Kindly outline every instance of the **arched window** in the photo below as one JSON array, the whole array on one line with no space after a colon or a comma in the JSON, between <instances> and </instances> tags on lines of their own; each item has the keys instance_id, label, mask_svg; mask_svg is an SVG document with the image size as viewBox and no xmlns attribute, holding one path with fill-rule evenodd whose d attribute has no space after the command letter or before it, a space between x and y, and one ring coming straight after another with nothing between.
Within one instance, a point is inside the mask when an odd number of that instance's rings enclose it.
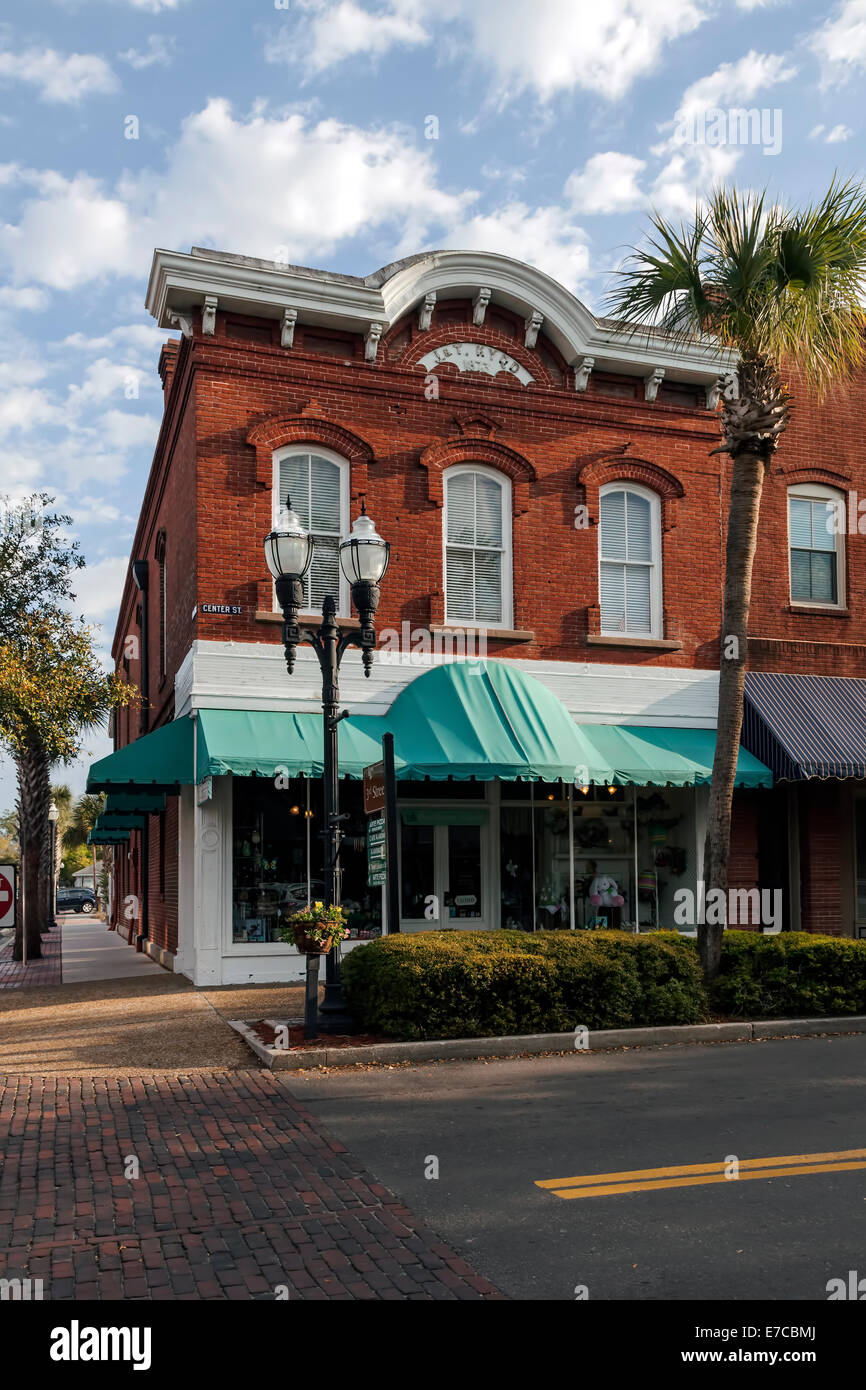
<instances>
[{"instance_id":1,"label":"arched window","mask_svg":"<svg viewBox=\"0 0 866 1390\"><path fill-rule=\"evenodd\" d=\"M445 616L448 623L509 628L512 622L511 601L511 512L510 479L486 466L469 464L454 466L446 472L444 483Z\"/></svg>"},{"instance_id":2,"label":"arched window","mask_svg":"<svg viewBox=\"0 0 866 1390\"><path fill-rule=\"evenodd\" d=\"M790 593L791 603L824 606L844 606L844 563L845 499L841 492L821 484L806 483L789 487L788 494L789 557Z\"/></svg>"},{"instance_id":3,"label":"arched window","mask_svg":"<svg viewBox=\"0 0 866 1390\"><path fill-rule=\"evenodd\" d=\"M662 638L662 595L660 501L658 495L636 484L610 483L600 490L599 559L599 588L602 634Z\"/></svg>"},{"instance_id":4,"label":"arched window","mask_svg":"<svg viewBox=\"0 0 866 1390\"><path fill-rule=\"evenodd\" d=\"M349 488L349 465L338 455L323 448L291 445L277 451L274 456L273 512L275 520L288 495L303 525L315 538L312 563L305 584L305 605L308 611L318 613L327 593L334 596L339 614L349 614L348 586L341 572L338 551L340 541L348 534Z\"/></svg>"}]
</instances>

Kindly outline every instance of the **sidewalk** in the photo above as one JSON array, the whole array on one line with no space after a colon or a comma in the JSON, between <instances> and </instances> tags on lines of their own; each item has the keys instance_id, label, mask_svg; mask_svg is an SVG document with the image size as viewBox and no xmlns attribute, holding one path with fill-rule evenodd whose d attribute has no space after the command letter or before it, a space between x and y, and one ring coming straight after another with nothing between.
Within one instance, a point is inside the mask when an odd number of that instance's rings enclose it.
<instances>
[{"instance_id":1,"label":"sidewalk","mask_svg":"<svg viewBox=\"0 0 866 1390\"><path fill-rule=\"evenodd\" d=\"M92 1078L10 1076L0 1083L0 1131L6 1136L0 1194L0 1277L43 1278L45 1299L153 1299L478 1300L504 1297L412 1214L269 1073L210 1073L196 1075Z\"/></svg>"},{"instance_id":2,"label":"sidewalk","mask_svg":"<svg viewBox=\"0 0 866 1390\"><path fill-rule=\"evenodd\" d=\"M153 976L165 973L160 965L143 952L138 952L114 932L109 932L105 920L68 912L57 917L55 928L41 938L42 958L23 965L12 960L13 941L11 936L0 950L0 990L32 988L71 983Z\"/></svg>"}]
</instances>

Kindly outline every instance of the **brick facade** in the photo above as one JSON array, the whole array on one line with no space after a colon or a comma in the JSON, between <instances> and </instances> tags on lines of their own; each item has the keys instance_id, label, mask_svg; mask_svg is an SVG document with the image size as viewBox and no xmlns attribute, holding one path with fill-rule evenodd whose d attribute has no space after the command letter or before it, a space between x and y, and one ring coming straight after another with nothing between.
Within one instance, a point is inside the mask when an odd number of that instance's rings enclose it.
<instances>
[{"instance_id":1,"label":"brick facade","mask_svg":"<svg viewBox=\"0 0 866 1390\"><path fill-rule=\"evenodd\" d=\"M393 550L376 626L380 628L428 627L443 623L442 470L461 462L484 462L511 478L513 534L513 628L501 636L488 631L488 656L713 669L717 663L730 463L714 452L719 427L701 384L666 379L651 403L638 372L594 371L584 392L575 390L572 367L542 329L532 350L524 345L524 317L501 304L491 304L483 325L473 324L473 300L457 295L437 300L428 330L420 331L416 304L382 336L375 361L365 360L365 335L298 321L291 349L280 346L280 319L219 309L207 334L198 308L191 311L191 336L167 343L160 358L166 410L132 553L150 562L149 728L173 718L174 675L194 640L279 643L261 540L272 525L272 455L290 441L325 446L349 461L352 516L362 499ZM786 489L794 482L817 481L866 494L863 418L855 408L859 382L817 408L798 387L794 416L765 487L750 627L753 668L860 675L866 650L866 578L859 534L848 538L846 560L847 609L839 614L797 609L789 603ZM640 482L661 497L664 632L658 640L599 638L597 526L600 487L619 478ZM811 847L803 865L803 924L843 929L833 838L839 812L831 785L801 798L802 827ZM171 952L177 942L177 810L171 798L162 833L150 818L150 936ZM528 387L506 372L494 377L441 364L432 379L418 358L458 339L506 352L535 378ZM734 887L757 883L756 812L742 801L735 816L731 871ZM113 650L118 667L140 686L142 665L134 656L124 665L125 640L140 635L140 593L127 577ZM119 711L116 732L118 747L139 734L139 712ZM165 642L161 641L160 561L165 556ZM202 604L236 605L238 616L202 613ZM118 883L135 893L133 867L125 862Z\"/></svg>"}]
</instances>

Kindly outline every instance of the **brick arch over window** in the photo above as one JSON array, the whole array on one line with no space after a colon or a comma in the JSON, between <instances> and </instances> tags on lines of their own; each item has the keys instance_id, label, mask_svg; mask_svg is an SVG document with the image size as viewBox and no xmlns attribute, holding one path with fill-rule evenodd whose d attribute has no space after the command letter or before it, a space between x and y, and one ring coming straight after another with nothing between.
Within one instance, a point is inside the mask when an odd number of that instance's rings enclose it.
<instances>
[{"instance_id":1,"label":"brick arch over window","mask_svg":"<svg viewBox=\"0 0 866 1390\"><path fill-rule=\"evenodd\" d=\"M661 523L663 532L670 530L676 525L678 501L686 494L683 485L673 473L645 459L625 457L625 450L630 446L626 445L616 450L578 460L577 483L579 501L586 505L591 516L597 518L600 487L612 482L633 482L649 488L661 498Z\"/></svg>"},{"instance_id":2,"label":"brick arch over window","mask_svg":"<svg viewBox=\"0 0 866 1390\"><path fill-rule=\"evenodd\" d=\"M301 415L292 417L273 417L257 423L247 434L247 441L256 451L256 476L258 486L271 490L273 477L273 453L287 444L307 444L313 449L318 446L327 448L347 459L350 466L350 495L353 501L367 493L367 466L374 461L373 449L366 441L337 424L318 417Z\"/></svg>"},{"instance_id":3,"label":"brick arch over window","mask_svg":"<svg viewBox=\"0 0 866 1390\"><path fill-rule=\"evenodd\" d=\"M853 480L850 474L820 466L812 467L797 464L781 467L778 471L778 476L783 476L787 487L803 483L819 483L844 490L852 487Z\"/></svg>"},{"instance_id":4,"label":"brick arch over window","mask_svg":"<svg viewBox=\"0 0 866 1390\"><path fill-rule=\"evenodd\" d=\"M512 482L512 513L516 516L527 512L530 501L530 484L536 479L536 470L526 458L507 447L486 438L462 437L437 443L424 450L419 459L420 466L427 470L428 501L441 508L444 503L443 475L446 470L458 464L484 464L506 475Z\"/></svg>"}]
</instances>

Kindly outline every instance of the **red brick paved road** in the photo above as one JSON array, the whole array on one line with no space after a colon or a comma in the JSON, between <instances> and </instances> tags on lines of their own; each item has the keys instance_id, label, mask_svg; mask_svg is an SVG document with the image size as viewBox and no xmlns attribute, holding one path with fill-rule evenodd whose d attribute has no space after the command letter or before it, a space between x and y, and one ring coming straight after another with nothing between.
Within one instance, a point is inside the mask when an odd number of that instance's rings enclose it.
<instances>
[{"instance_id":1,"label":"red brick paved road","mask_svg":"<svg viewBox=\"0 0 866 1390\"><path fill-rule=\"evenodd\" d=\"M3 1168L0 1177L0 1277L43 1278L45 1299L274 1299L278 1286L286 1286L291 1299L492 1299L504 1297L419 1222L298 1104L280 1080L265 1072L143 1078L5 1077L0 1082L0 1130ZM132 1181L123 1174L128 1155L138 1160L141 1175Z\"/></svg>"}]
</instances>

